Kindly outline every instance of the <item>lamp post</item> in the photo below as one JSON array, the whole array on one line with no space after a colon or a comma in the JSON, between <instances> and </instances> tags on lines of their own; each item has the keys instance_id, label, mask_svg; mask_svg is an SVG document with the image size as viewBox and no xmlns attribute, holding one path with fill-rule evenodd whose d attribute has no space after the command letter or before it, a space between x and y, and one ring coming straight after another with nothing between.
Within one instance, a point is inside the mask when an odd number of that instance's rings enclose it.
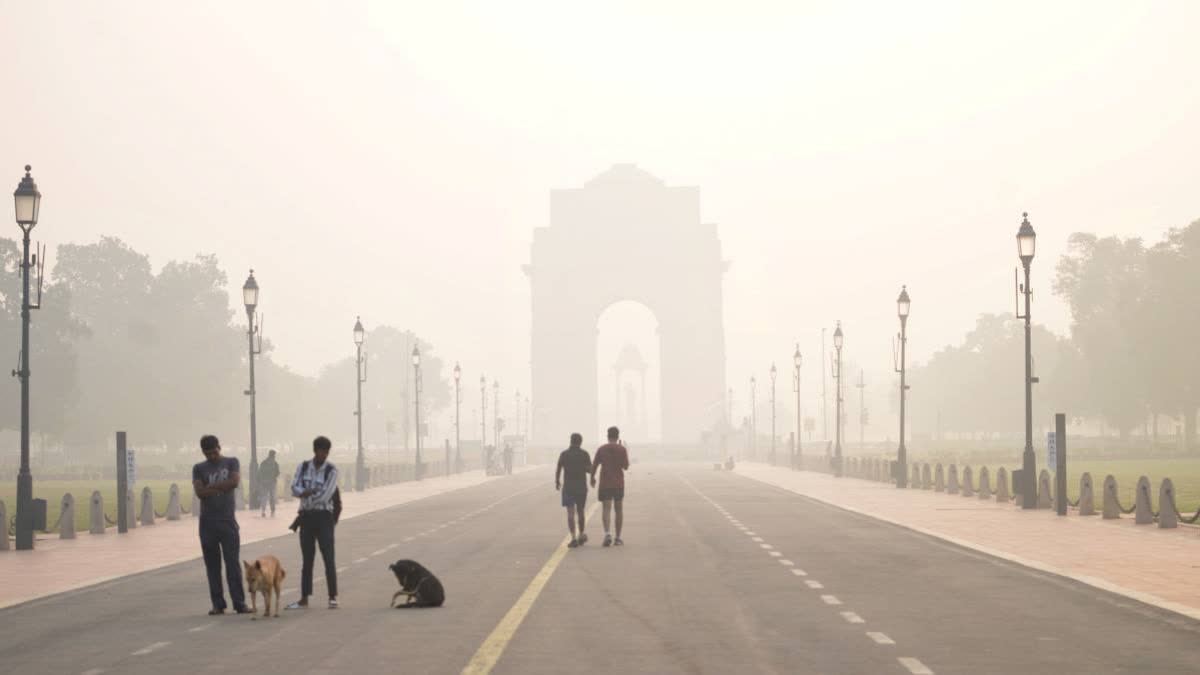
<instances>
[{"instance_id":1,"label":"lamp post","mask_svg":"<svg viewBox=\"0 0 1200 675\"><path fill-rule=\"evenodd\" d=\"M38 219L41 195L30 173L31 166L25 165L25 175L14 192L15 219L23 234L23 256L21 264L22 283L21 328L21 346L19 370L12 373L20 379L21 416L20 447L20 466L17 481L16 550L32 550L34 545L32 502L32 476L30 468L30 432L29 409L30 347L29 342L31 310L40 308L40 273L39 278L39 303L30 304L30 267L38 265L36 252L31 263L30 250L30 234ZM0 535L7 537L8 523L0 523L4 530Z\"/></svg>"},{"instance_id":2,"label":"lamp post","mask_svg":"<svg viewBox=\"0 0 1200 675\"><path fill-rule=\"evenodd\" d=\"M493 421L494 447L498 452L500 449L499 442L500 434L499 411L499 400L500 386L497 380L493 380Z\"/></svg>"},{"instance_id":3,"label":"lamp post","mask_svg":"<svg viewBox=\"0 0 1200 675\"><path fill-rule=\"evenodd\" d=\"M365 337L365 331L360 319L356 316L356 322L353 329L353 337L356 348L356 384L357 396L356 400L357 448L355 475L356 482L355 489L361 492L364 488L364 470L365 464L362 437L362 385L366 380L365 356L362 348Z\"/></svg>"},{"instance_id":4,"label":"lamp post","mask_svg":"<svg viewBox=\"0 0 1200 675\"><path fill-rule=\"evenodd\" d=\"M456 450L455 463L456 472L461 472L462 463L461 450L461 369L457 361L453 372L455 389L455 446Z\"/></svg>"},{"instance_id":5,"label":"lamp post","mask_svg":"<svg viewBox=\"0 0 1200 675\"><path fill-rule=\"evenodd\" d=\"M423 472L421 453L422 441L421 416L421 406L420 397L422 389L422 382L420 362L421 358L418 346L414 344L411 356L414 373L415 449L414 471L416 480L421 479Z\"/></svg>"},{"instance_id":6,"label":"lamp post","mask_svg":"<svg viewBox=\"0 0 1200 675\"><path fill-rule=\"evenodd\" d=\"M842 435L842 384L841 357L844 338L839 320L833 338L835 353L831 375L835 380L835 435L834 460L834 476L839 477L843 476L841 439Z\"/></svg>"},{"instance_id":7,"label":"lamp post","mask_svg":"<svg viewBox=\"0 0 1200 675\"><path fill-rule=\"evenodd\" d=\"M802 361L802 357L797 342L793 356L794 369L793 378L793 389L796 396L796 427L794 468L799 469L803 468L801 448L802 424L801 393L801 381L800 377Z\"/></svg>"},{"instance_id":8,"label":"lamp post","mask_svg":"<svg viewBox=\"0 0 1200 675\"><path fill-rule=\"evenodd\" d=\"M750 381L750 397L751 419L750 427L751 435L751 441L750 448L752 460L756 460L757 431L756 400L756 380L755 376L751 376Z\"/></svg>"},{"instance_id":9,"label":"lamp post","mask_svg":"<svg viewBox=\"0 0 1200 675\"><path fill-rule=\"evenodd\" d=\"M249 481L250 485L249 496L250 508L258 508L257 470L258 468L256 434L256 393L254 359L255 355L260 354L262 345L260 325L262 320L257 320L256 309L259 299L259 288L252 268L243 286L243 299L248 321L247 335L248 339L249 388L243 392L250 398L250 448L251 454L249 470Z\"/></svg>"},{"instance_id":10,"label":"lamp post","mask_svg":"<svg viewBox=\"0 0 1200 675\"><path fill-rule=\"evenodd\" d=\"M902 286L902 290L897 300L897 309L900 322L900 332L898 336L899 350L899 360L898 365L895 369L900 375L900 403L899 444L897 456L896 485L899 489L907 487L908 476L905 437L906 392L908 388L906 384L906 323L910 309L910 299L905 286Z\"/></svg>"},{"instance_id":11,"label":"lamp post","mask_svg":"<svg viewBox=\"0 0 1200 675\"><path fill-rule=\"evenodd\" d=\"M772 363L769 373L771 384L771 438L770 463L773 467L776 462L776 384L777 372L775 364Z\"/></svg>"},{"instance_id":12,"label":"lamp post","mask_svg":"<svg viewBox=\"0 0 1200 675\"><path fill-rule=\"evenodd\" d=\"M487 414L486 377L481 375L480 380L481 405L480 410L481 434L481 452L486 450L486 428ZM481 457L486 472L487 466L486 457Z\"/></svg>"},{"instance_id":13,"label":"lamp post","mask_svg":"<svg viewBox=\"0 0 1200 675\"><path fill-rule=\"evenodd\" d=\"M521 400L521 396L519 390L517 390L514 395L515 409L514 417L515 431L516 436L521 436L521 416L520 412Z\"/></svg>"},{"instance_id":14,"label":"lamp post","mask_svg":"<svg viewBox=\"0 0 1200 675\"><path fill-rule=\"evenodd\" d=\"M1026 212L1017 234L1018 252L1024 271L1024 283L1016 289L1024 295L1024 314L1017 310L1017 318L1025 320L1025 446L1022 459L1022 508L1027 509L1035 509L1037 503L1035 470L1036 461L1032 443L1032 384L1038 380L1032 376L1030 295L1030 269L1036 246L1036 234L1029 221Z\"/></svg>"}]
</instances>

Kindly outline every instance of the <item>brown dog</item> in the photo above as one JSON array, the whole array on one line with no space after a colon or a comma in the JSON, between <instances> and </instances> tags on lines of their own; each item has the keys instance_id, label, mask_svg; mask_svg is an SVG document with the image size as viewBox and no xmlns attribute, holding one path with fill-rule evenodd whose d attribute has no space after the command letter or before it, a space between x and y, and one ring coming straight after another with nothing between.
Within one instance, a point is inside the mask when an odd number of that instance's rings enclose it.
<instances>
[{"instance_id":1,"label":"brown dog","mask_svg":"<svg viewBox=\"0 0 1200 675\"><path fill-rule=\"evenodd\" d=\"M275 617L279 617L280 596L284 579L286 575L277 558L272 555L264 555L256 560L252 565L244 560L245 576L251 601L251 610L256 620L257 612L256 602L258 593L263 592L265 606L263 618L271 617L271 591L275 596Z\"/></svg>"}]
</instances>

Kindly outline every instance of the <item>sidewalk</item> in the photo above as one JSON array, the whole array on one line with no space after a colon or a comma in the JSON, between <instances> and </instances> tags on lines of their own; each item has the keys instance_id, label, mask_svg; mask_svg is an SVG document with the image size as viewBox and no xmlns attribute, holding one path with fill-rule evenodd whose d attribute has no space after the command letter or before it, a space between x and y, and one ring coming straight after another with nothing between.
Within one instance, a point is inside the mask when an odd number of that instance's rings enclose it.
<instances>
[{"instance_id":1,"label":"sidewalk","mask_svg":"<svg viewBox=\"0 0 1200 675\"><path fill-rule=\"evenodd\" d=\"M0 609L39 598L198 558L201 553L197 534L198 520L185 514L180 521L157 520L154 526L140 526L120 535L111 527L105 535L91 535L85 531L77 534L75 540L62 540L56 535L39 534L33 551L0 551ZM364 492L343 492L342 521L386 508L477 485L504 477L485 477L482 469L448 477L436 477L373 488ZM245 544L290 533L287 528L293 519L297 501L279 502L276 518L261 518L256 510L238 511L241 544ZM513 471L517 474L538 467L521 467ZM190 490L181 491L190 502Z\"/></svg>"},{"instance_id":2,"label":"sidewalk","mask_svg":"<svg viewBox=\"0 0 1200 675\"><path fill-rule=\"evenodd\" d=\"M1200 553L1200 535L1195 528L1160 529L1155 525L1134 525L1132 517L1106 521L1098 516L1057 516L1053 510L1025 511L1010 504L925 490L900 490L889 484L811 472L800 472L758 464L740 463L734 472L838 507L907 528L1022 565L1064 577L1200 620L1200 585L1194 581Z\"/></svg>"}]
</instances>

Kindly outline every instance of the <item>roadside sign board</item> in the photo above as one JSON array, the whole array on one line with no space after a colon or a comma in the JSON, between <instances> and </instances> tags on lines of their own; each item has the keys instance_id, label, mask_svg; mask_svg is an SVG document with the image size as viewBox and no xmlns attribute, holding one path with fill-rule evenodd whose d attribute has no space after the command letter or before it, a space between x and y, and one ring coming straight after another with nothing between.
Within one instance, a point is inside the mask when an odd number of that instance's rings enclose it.
<instances>
[{"instance_id":1,"label":"roadside sign board","mask_svg":"<svg viewBox=\"0 0 1200 675\"><path fill-rule=\"evenodd\" d=\"M1047 433L1047 456L1046 465L1050 472L1055 472L1057 469L1057 451L1056 432L1052 431Z\"/></svg>"}]
</instances>

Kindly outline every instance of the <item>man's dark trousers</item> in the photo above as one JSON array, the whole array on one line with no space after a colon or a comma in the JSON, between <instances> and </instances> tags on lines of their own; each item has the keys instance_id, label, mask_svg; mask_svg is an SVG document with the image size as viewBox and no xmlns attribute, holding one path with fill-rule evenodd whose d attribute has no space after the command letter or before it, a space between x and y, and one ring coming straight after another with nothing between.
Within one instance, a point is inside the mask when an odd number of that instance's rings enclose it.
<instances>
[{"instance_id":1,"label":"man's dark trousers","mask_svg":"<svg viewBox=\"0 0 1200 675\"><path fill-rule=\"evenodd\" d=\"M312 580L316 546L319 545L324 567L329 597L337 597L337 582L334 543L334 523L332 513L324 510L310 510L301 512L301 522L299 535L303 561L302 566L301 595L306 598L312 595Z\"/></svg>"},{"instance_id":2,"label":"man's dark trousers","mask_svg":"<svg viewBox=\"0 0 1200 675\"><path fill-rule=\"evenodd\" d=\"M240 559L240 535L236 520L206 519L202 517L199 524L199 533L213 608L218 609L226 609L221 576L221 567L223 558L232 601L235 609L244 608L245 602Z\"/></svg>"}]
</instances>

